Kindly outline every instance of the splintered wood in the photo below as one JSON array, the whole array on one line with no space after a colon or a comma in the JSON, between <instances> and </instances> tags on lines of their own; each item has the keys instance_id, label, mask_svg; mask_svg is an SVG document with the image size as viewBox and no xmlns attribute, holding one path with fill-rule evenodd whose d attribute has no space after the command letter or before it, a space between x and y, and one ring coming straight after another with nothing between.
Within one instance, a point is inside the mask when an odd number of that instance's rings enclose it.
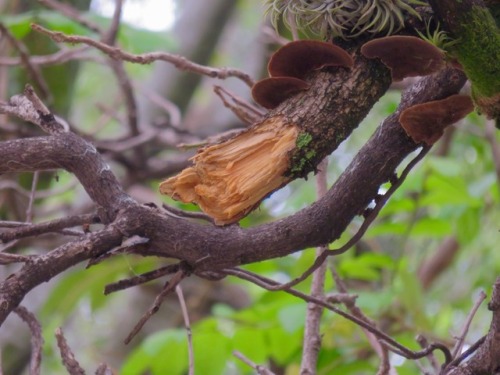
<instances>
[{"instance_id":1,"label":"splintered wood","mask_svg":"<svg viewBox=\"0 0 500 375\"><path fill-rule=\"evenodd\" d=\"M195 203L219 225L229 224L237 221L256 208L261 201L271 193L291 180L283 175L289 167L289 153L296 147L296 139L299 131L296 126L284 123L283 117L272 117L225 142L203 148L192 159L195 165L185 169L178 175L163 181L160 185L160 192L173 198L186 203L190 202Z\"/></svg>"}]
</instances>

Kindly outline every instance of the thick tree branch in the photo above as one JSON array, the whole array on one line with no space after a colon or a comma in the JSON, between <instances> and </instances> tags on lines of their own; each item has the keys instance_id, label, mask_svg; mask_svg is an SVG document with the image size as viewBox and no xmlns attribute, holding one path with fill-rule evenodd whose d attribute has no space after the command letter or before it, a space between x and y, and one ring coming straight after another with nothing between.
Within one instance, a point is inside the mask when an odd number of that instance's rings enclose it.
<instances>
[{"instance_id":1,"label":"thick tree branch","mask_svg":"<svg viewBox=\"0 0 500 375\"><path fill-rule=\"evenodd\" d=\"M111 226L82 240L69 243L45 255L36 257L0 285L0 323L17 306L28 291L71 266L100 254L121 243L122 236L138 235L150 239L148 246L141 247L140 253L144 255L155 255L183 260L192 266L195 272L212 271L283 256L307 247L323 245L338 238L355 216L361 214L370 202L377 196L380 185L390 180L399 164L418 147L406 134L397 121L400 110L417 103L443 98L455 93L462 87L465 77L458 71L446 70L433 77L425 78L403 94L402 102L397 112L384 121L339 179L321 200L292 216L275 222L248 229L242 229L238 226L216 227L194 223L186 219L168 216L161 210L147 206L140 206L124 193L115 177L92 145L72 133L59 133L48 137L30 138L4 142L0 144L0 160L8 160L0 165L0 173L63 168L75 174L93 200L117 217ZM347 100L342 105L348 107L353 103ZM341 105L339 111L345 110Z\"/></svg>"}]
</instances>

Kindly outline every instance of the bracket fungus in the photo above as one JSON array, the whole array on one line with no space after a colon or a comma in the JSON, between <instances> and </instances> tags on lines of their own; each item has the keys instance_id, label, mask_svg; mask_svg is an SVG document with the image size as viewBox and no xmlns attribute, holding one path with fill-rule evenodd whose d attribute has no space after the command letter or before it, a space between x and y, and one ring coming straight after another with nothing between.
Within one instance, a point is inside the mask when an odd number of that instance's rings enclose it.
<instances>
[{"instance_id":1,"label":"bracket fungus","mask_svg":"<svg viewBox=\"0 0 500 375\"><path fill-rule=\"evenodd\" d=\"M331 43L309 40L300 40L291 42L283 46L272 55L268 64L268 72L271 77L257 82L252 88L252 96L257 103L268 109L272 109L276 107L284 101L297 93L309 88L307 82L303 80L310 72L327 67L339 66L351 68L354 62L351 56L343 49Z\"/></svg>"},{"instance_id":2,"label":"bracket fungus","mask_svg":"<svg viewBox=\"0 0 500 375\"><path fill-rule=\"evenodd\" d=\"M374 39L364 44L361 48L361 53L366 57L371 59L378 58L391 70L393 81L400 81L406 77L425 76L437 72L445 66L445 55L440 49L429 43L419 38L412 36L402 36L398 35Z\"/></svg>"},{"instance_id":3,"label":"bracket fungus","mask_svg":"<svg viewBox=\"0 0 500 375\"><path fill-rule=\"evenodd\" d=\"M311 40L298 40L286 44L276 51L272 56L268 64L268 72L271 77L294 77L302 79L309 72L330 66L335 66L352 67L353 60L349 53L343 49L331 43Z\"/></svg>"},{"instance_id":4,"label":"bracket fungus","mask_svg":"<svg viewBox=\"0 0 500 375\"><path fill-rule=\"evenodd\" d=\"M445 99L418 104L404 110L399 117L399 121L406 132L417 144L423 142L429 145L434 144L442 135L446 127L453 124L463 118L475 108L471 98L465 95L453 95Z\"/></svg>"},{"instance_id":5,"label":"bracket fungus","mask_svg":"<svg viewBox=\"0 0 500 375\"><path fill-rule=\"evenodd\" d=\"M254 84L252 88L252 96L256 102L267 109L271 109L276 107L285 100L301 91L308 89L310 87L308 83L301 79L290 77L274 77L261 80Z\"/></svg>"}]
</instances>

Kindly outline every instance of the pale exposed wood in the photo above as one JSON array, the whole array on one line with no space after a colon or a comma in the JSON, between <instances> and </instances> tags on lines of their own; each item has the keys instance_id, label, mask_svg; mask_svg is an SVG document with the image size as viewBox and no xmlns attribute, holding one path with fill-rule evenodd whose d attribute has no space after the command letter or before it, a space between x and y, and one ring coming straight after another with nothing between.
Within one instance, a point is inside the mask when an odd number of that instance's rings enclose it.
<instances>
[{"instance_id":1,"label":"pale exposed wood","mask_svg":"<svg viewBox=\"0 0 500 375\"><path fill-rule=\"evenodd\" d=\"M160 192L186 203L190 202L198 204L203 211L215 219L216 223L220 225L232 223L242 218L272 192L285 184L291 178L283 176L289 167L289 153L296 147L296 139L299 132L298 128L292 124L287 124L282 116L275 116L268 119L233 138L222 143L210 146L203 149L192 158L194 165L182 171L179 175L169 178L160 184Z\"/></svg>"}]
</instances>

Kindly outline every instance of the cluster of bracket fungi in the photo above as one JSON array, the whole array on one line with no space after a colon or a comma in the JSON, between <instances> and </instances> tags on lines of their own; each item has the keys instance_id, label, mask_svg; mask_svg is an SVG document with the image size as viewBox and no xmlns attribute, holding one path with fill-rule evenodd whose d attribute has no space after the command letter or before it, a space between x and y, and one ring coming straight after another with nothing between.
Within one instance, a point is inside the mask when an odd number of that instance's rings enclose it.
<instances>
[{"instance_id":1,"label":"cluster of bracket fungi","mask_svg":"<svg viewBox=\"0 0 500 375\"><path fill-rule=\"evenodd\" d=\"M331 43L309 40L301 40L287 43L273 54L268 65L268 70L270 77L257 82L252 89L252 96L257 103L268 109L273 109L290 97L308 89L309 85L304 78L312 71L327 67L338 66L349 68L353 66L353 59L347 51ZM390 69L393 81L400 81L407 77L424 76L435 73L446 66L446 56L443 51L431 44L417 37L397 35L374 39L364 44L361 48L361 52L366 58L373 59L378 58ZM465 95L454 95L444 99L416 105L403 111L399 118L400 123L410 137L417 143L423 142L429 145L434 144L441 136L446 127L456 122L472 111L474 107L471 98Z\"/></svg>"},{"instance_id":2,"label":"cluster of bracket fungi","mask_svg":"<svg viewBox=\"0 0 500 375\"><path fill-rule=\"evenodd\" d=\"M219 225L226 225L236 222L253 210L272 192L287 184L292 178L286 174L290 166L289 154L297 147L300 128L289 121L279 111L278 106L292 96L299 95L310 89L311 73L320 69L336 68L351 69L354 64L352 56L345 50L331 43L309 40L301 40L288 43L273 54L268 65L269 78L257 82L251 90L255 101L264 107L273 111L260 122L233 137L222 142L205 146L192 158L193 164L177 175L164 180L159 187L161 193L186 203L195 203ZM390 70L394 81L413 76L422 76L434 73L446 65L445 53L431 44L413 36L389 36L369 41L361 47L361 54L370 59L380 59ZM408 135L417 143L433 144L440 138L445 127L454 123L474 109L470 96L454 95L444 99L416 105L402 111L398 119Z\"/></svg>"}]
</instances>

